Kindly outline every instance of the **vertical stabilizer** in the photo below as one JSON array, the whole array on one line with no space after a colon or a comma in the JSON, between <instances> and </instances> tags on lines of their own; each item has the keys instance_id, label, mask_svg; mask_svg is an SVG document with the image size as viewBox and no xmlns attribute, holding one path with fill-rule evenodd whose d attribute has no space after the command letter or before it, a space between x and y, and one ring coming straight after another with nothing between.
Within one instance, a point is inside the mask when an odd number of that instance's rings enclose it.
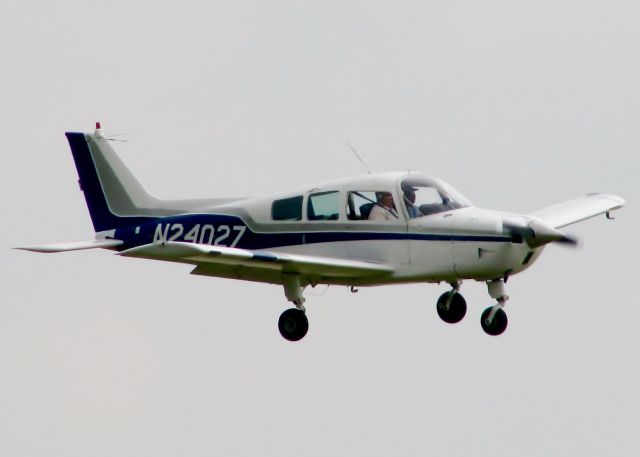
<instances>
[{"instance_id":1,"label":"vertical stabilizer","mask_svg":"<svg viewBox=\"0 0 640 457\"><path fill-rule=\"evenodd\" d=\"M110 230L130 225L139 225L156 218L204 209L231 201L230 199L186 200L160 200L149 193L140 183L104 137L99 123L97 122L95 134L71 132L66 133L78 173L80 185L85 197L94 228L96 232Z\"/></svg>"}]
</instances>

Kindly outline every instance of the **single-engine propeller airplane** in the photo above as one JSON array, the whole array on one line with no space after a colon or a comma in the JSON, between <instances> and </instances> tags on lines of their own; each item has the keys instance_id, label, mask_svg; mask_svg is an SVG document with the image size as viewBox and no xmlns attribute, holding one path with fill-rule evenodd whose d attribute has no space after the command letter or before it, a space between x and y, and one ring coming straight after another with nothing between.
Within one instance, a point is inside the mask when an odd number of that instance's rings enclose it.
<instances>
[{"instance_id":1,"label":"single-engine propeller airplane","mask_svg":"<svg viewBox=\"0 0 640 457\"><path fill-rule=\"evenodd\" d=\"M624 199L614 195L590 194L524 215L481 209L473 206L464 196L441 180L410 172L390 172L365 175L318 184L283 194L256 197L200 200L161 200L148 193L114 151L97 122L95 133L66 133L95 231L95 238L87 241L23 247L19 249L46 253L101 248L117 251L120 256L193 264L192 274L270 283L283 286L286 299L295 306L281 313L278 327L282 336L289 341L298 341L306 335L309 325L304 304L304 289L321 284L346 286L351 288L404 283L448 283L452 287L437 300L436 308L441 320L451 324L459 322L466 314L466 301L458 291L463 280L485 281L495 304L485 309L480 320L483 330L490 335L502 334L507 326L505 283L509 277L530 267L549 243L576 244L575 240L558 229L604 213L611 220L610 212L625 205Z\"/></svg>"}]
</instances>

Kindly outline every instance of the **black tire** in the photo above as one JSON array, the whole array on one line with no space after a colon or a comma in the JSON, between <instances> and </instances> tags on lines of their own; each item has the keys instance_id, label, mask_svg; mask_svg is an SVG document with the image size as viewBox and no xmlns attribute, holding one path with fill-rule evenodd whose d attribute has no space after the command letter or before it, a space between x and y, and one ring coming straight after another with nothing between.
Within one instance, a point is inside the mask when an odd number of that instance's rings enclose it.
<instances>
[{"instance_id":1,"label":"black tire","mask_svg":"<svg viewBox=\"0 0 640 457\"><path fill-rule=\"evenodd\" d=\"M298 341L304 337L308 331L309 325L305 312L294 307L283 312L279 318L278 327L281 334L287 341Z\"/></svg>"},{"instance_id":2,"label":"black tire","mask_svg":"<svg viewBox=\"0 0 640 457\"><path fill-rule=\"evenodd\" d=\"M508 324L508 320L507 315L502 308L498 309L492 321L488 323L488 318L493 307L489 307L482 313L481 318L481 324L482 328L486 333L490 335L495 336L502 334L506 329Z\"/></svg>"},{"instance_id":3,"label":"black tire","mask_svg":"<svg viewBox=\"0 0 640 457\"><path fill-rule=\"evenodd\" d=\"M466 302L463 296L456 292L446 292L440 296L437 302L437 311L440 318L446 323L453 324L460 322L464 318L467 309ZM453 293L448 310L445 306L449 296Z\"/></svg>"}]
</instances>

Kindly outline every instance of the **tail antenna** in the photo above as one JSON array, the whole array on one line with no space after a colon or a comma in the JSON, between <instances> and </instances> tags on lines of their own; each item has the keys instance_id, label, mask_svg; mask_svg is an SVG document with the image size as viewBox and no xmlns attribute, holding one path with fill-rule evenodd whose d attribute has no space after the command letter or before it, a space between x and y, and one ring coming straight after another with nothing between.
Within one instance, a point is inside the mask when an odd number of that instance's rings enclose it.
<instances>
[{"instance_id":1,"label":"tail antenna","mask_svg":"<svg viewBox=\"0 0 640 457\"><path fill-rule=\"evenodd\" d=\"M350 142L347 142L346 144L356 156L358 159L362 164L366 170L368 174L372 174L370 169L367 163L365 162L356 149Z\"/></svg>"},{"instance_id":2,"label":"tail antenna","mask_svg":"<svg viewBox=\"0 0 640 457\"><path fill-rule=\"evenodd\" d=\"M103 138L109 141L124 142L128 142L128 140L119 138L116 138L116 137L129 134L130 132L115 133L110 135L109 137L105 138L103 130L100 122L96 122L95 125L96 129L94 135L98 138Z\"/></svg>"}]
</instances>

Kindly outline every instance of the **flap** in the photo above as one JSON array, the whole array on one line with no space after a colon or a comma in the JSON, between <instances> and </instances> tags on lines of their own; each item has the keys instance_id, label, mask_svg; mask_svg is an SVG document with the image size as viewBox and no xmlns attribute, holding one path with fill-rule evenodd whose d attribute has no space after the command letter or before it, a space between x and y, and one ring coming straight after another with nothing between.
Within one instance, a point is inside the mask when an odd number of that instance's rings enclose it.
<instances>
[{"instance_id":1,"label":"flap","mask_svg":"<svg viewBox=\"0 0 640 457\"><path fill-rule=\"evenodd\" d=\"M168 242L160 244L149 244L122 251L119 255L130 257L137 257L181 262L199 265L225 265L246 266L271 271L275 270L284 273L295 273L305 275L315 275L325 277L349 277L358 278L392 274L394 270L391 266L379 263L324 257L284 253L273 251L255 251L229 247L205 245L185 242Z\"/></svg>"}]
</instances>

